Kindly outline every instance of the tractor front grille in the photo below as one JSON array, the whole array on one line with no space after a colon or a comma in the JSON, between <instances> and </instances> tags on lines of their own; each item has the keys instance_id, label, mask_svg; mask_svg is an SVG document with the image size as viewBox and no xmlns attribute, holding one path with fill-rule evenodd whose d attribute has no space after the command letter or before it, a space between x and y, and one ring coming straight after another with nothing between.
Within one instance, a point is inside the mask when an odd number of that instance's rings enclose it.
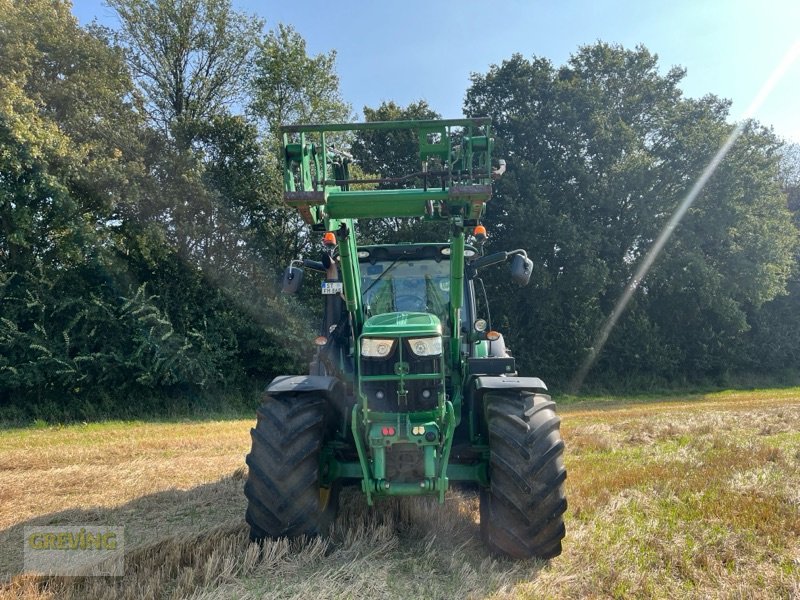
<instances>
[{"instance_id":1,"label":"tractor front grille","mask_svg":"<svg viewBox=\"0 0 800 600\"><path fill-rule=\"evenodd\" d=\"M367 381L362 383L362 390L367 396L369 409L382 412L408 412L432 410L437 406L437 398L442 389L441 376L435 378L418 380L405 380L406 397L404 402L398 395L399 381ZM361 357L359 373L363 376L396 376L395 368L401 357L408 365L408 373L412 375L441 373L441 357L417 357L406 347L401 354L396 347L390 356L383 358L375 358Z\"/></svg>"}]
</instances>

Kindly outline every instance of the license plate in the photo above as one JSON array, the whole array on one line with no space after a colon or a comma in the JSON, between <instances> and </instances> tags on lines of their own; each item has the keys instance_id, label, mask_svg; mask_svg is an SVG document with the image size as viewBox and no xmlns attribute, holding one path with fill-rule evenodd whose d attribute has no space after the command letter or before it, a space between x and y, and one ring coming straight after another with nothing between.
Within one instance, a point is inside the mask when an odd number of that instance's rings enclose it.
<instances>
[{"instance_id":1,"label":"license plate","mask_svg":"<svg viewBox=\"0 0 800 600\"><path fill-rule=\"evenodd\" d=\"M323 295L327 295L338 294L343 292L343 283L339 282L322 282L322 286L321 290Z\"/></svg>"}]
</instances>

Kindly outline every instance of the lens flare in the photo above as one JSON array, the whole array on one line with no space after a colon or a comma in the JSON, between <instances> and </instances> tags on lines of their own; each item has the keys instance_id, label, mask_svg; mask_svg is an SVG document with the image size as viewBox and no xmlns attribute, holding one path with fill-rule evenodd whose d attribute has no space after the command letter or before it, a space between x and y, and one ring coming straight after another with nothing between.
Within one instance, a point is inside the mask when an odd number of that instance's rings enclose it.
<instances>
[{"instance_id":1,"label":"lens flare","mask_svg":"<svg viewBox=\"0 0 800 600\"><path fill-rule=\"evenodd\" d=\"M577 393L590 370L594 365L610 335L637 289L644 279L673 232L728 152L744 130L745 126L800 55L800 40L796 40L784 55L780 62L761 87L751 103L742 115L734 129L711 160L666 225L627 284L620 298L607 318L594 342L586 359L573 379L570 388L573 393Z\"/></svg>"}]
</instances>

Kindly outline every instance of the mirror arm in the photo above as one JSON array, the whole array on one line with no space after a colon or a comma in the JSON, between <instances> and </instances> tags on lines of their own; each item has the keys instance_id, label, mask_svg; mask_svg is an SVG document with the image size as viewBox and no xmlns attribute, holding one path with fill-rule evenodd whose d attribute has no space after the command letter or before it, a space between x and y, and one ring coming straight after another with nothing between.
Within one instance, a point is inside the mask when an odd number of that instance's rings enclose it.
<instances>
[{"instance_id":1,"label":"mirror arm","mask_svg":"<svg viewBox=\"0 0 800 600\"><path fill-rule=\"evenodd\" d=\"M508 260L515 255L521 255L527 259L527 252L523 249L517 249L508 252L502 251L481 257L469 263L468 268L469 270L468 277L474 277L480 269L500 263Z\"/></svg>"},{"instance_id":2,"label":"mirror arm","mask_svg":"<svg viewBox=\"0 0 800 600\"><path fill-rule=\"evenodd\" d=\"M469 270L469 277L474 277L480 269L505 261L509 258L509 253L502 251L484 256L471 262L468 266Z\"/></svg>"}]
</instances>

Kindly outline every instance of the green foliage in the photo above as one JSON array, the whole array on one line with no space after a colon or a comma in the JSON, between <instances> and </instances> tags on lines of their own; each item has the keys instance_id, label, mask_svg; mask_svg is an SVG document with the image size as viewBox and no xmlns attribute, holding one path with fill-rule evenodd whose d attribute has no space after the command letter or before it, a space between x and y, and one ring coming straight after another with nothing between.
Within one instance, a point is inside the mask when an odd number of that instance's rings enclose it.
<instances>
[{"instance_id":1,"label":"green foliage","mask_svg":"<svg viewBox=\"0 0 800 600\"><path fill-rule=\"evenodd\" d=\"M0 409L6 414L86 418L174 409L176 398L193 406L211 405L196 398L247 393L276 374L303 370L310 336L306 310L276 294L274 249L289 240L288 232L276 232L271 216L278 210L256 126L224 112L221 105L233 88L193 99L191 118L180 120L182 138L162 134L158 120L149 122L130 100L137 95L120 49L110 44L114 36L98 28L81 29L69 12L69 5L44 1L5 4L0 19L0 80L0 349ZM231 20L223 2L203 7ZM193 31L208 31L208 23L200 22ZM202 56L203 45L189 49ZM151 94L150 107L159 105Z\"/></svg>"},{"instance_id":2,"label":"green foliage","mask_svg":"<svg viewBox=\"0 0 800 600\"><path fill-rule=\"evenodd\" d=\"M779 179L784 191L787 195L789 209L792 213L795 225L800 229L800 143L793 143L785 146L781 156Z\"/></svg>"},{"instance_id":3,"label":"green foliage","mask_svg":"<svg viewBox=\"0 0 800 600\"><path fill-rule=\"evenodd\" d=\"M352 142L351 152L360 169L383 178L399 178L419 172L421 168L419 160L416 132L407 129L403 130L387 130L359 131ZM447 238L447 228L443 226L437 227L416 219L386 218L358 222L359 239L364 243L393 243L407 241L440 241ZM364 106L365 121L428 120L442 118L423 100L402 107L393 102L384 102L376 109ZM395 189L407 187L422 187L421 178L395 183L385 183L378 186L384 189Z\"/></svg>"},{"instance_id":4,"label":"green foliage","mask_svg":"<svg viewBox=\"0 0 800 600\"><path fill-rule=\"evenodd\" d=\"M749 371L775 373L796 371L800 361L800 269L796 263L787 287L787 293L776 296L773 300L766 302L758 309L752 309L747 317L752 329L738 342L737 349L744 358L744 368ZM800 144L786 144L782 150L778 180L784 191L796 231L795 236L800 238Z\"/></svg>"},{"instance_id":5,"label":"green foliage","mask_svg":"<svg viewBox=\"0 0 800 600\"><path fill-rule=\"evenodd\" d=\"M697 100L684 99L677 85L684 73L676 68L661 76L656 57L643 48L628 50L600 43L581 49L560 69L541 59L527 60L518 55L474 79L466 100L467 114L493 116L498 139L498 156L507 156L509 168L489 205L488 219L498 248L527 247L535 262L534 289L520 294L498 293L499 307L511 324L511 343L528 369L562 382L574 374L634 270L702 170L732 130L726 122L728 104L712 96ZM595 373L608 377L640 372L666 377L700 377L733 368L738 360L735 342L749 327L747 312L784 292L797 240L776 181L779 144L772 134L751 123L699 197L637 293L635 302L613 333Z\"/></svg>"},{"instance_id":6,"label":"green foliage","mask_svg":"<svg viewBox=\"0 0 800 600\"><path fill-rule=\"evenodd\" d=\"M255 52L248 109L260 125L263 147L270 159L265 164L268 182L267 192L272 206L264 222L264 231L269 235L272 264L284 266L291 260L303 255L307 256L320 248L316 236L312 236L296 211L285 206L282 201L283 187L282 163L278 159L280 125L315 122L336 122L350 120L351 106L343 100L339 90L339 80L335 68L336 52L321 53L315 56L308 56L305 41L291 26L280 24L260 41Z\"/></svg>"},{"instance_id":7,"label":"green foliage","mask_svg":"<svg viewBox=\"0 0 800 600\"><path fill-rule=\"evenodd\" d=\"M408 129L400 130L377 130L359 131L352 145L352 152L363 170L370 173L377 173L386 178L394 178L401 177L420 170L416 132ZM364 106L364 117L367 122L380 121L415 120L437 119L442 117L430 108L426 101L422 100L402 108L393 102L384 102L376 109ZM389 188L404 187L400 184L384 184Z\"/></svg>"},{"instance_id":8,"label":"green foliage","mask_svg":"<svg viewBox=\"0 0 800 600\"><path fill-rule=\"evenodd\" d=\"M232 9L230 0L112 0L121 22L120 32L78 25L66 1L0 1L0 412L21 417L74 418L222 408L214 398L244 398L274 375L305 371L319 298L311 279L300 299L282 297L276 289L280 271L293 257L313 256L319 241L281 201L281 178L274 150L276 129L281 123L349 120L351 109L339 93L334 51L309 57L302 36L283 24L261 39L264 24ZM497 183L487 218L493 249L525 248L535 261L531 287L513 289L502 267L486 273L496 327L502 328L523 369L557 383L572 377L639 261L730 130L727 102L713 96L694 101L681 96L681 69L660 73L655 55L599 43L579 50L563 67L515 56L474 79L466 98L467 113L493 116L499 156L508 160L508 173ZM800 355L800 287L795 269L799 221L797 147L782 147L773 134L751 122L676 232L611 336L593 377L595 387L622 382L669 382L728 377L732 371L792 372ZM419 171L415 140L411 135L375 131L335 142L348 145L358 162L352 172L392 177ZM448 233L410 219L359 223L362 242L430 241ZM439 116L423 100L402 108L391 101L363 111L367 120L427 119ZM233 100L248 108L248 116L230 114Z\"/></svg>"},{"instance_id":9,"label":"green foliage","mask_svg":"<svg viewBox=\"0 0 800 600\"><path fill-rule=\"evenodd\" d=\"M130 66L145 96L148 113L183 143L192 138L185 130L224 111L230 101L239 100L247 82L256 39L263 26L261 19L233 11L230 0L109 0L107 4L119 14L121 25L120 37L128 50Z\"/></svg>"},{"instance_id":10,"label":"green foliage","mask_svg":"<svg viewBox=\"0 0 800 600\"><path fill-rule=\"evenodd\" d=\"M350 105L343 100L339 91L339 80L335 70L336 52L322 53L312 57L307 55L305 40L289 25L279 24L277 28L269 33L258 45L254 61L254 72L251 84L251 99L250 108L265 124L267 130L273 137L281 125L302 123L347 121L351 113Z\"/></svg>"}]
</instances>

